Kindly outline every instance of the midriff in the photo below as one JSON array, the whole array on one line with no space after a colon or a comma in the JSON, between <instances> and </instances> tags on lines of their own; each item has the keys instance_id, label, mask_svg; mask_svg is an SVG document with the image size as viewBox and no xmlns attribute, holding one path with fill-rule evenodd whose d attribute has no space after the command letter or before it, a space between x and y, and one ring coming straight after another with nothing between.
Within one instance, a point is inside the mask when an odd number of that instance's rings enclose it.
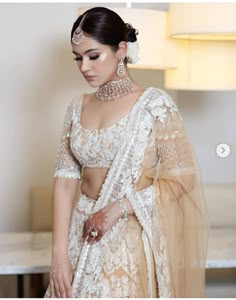
<instances>
[{"instance_id":1,"label":"midriff","mask_svg":"<svg viewBox=\"0 0 236 300\"><path fill-rule=\"evenodd\" d=\"M100 191L105 180L108 172L110 170L107 168L92 168L84 167L83 170L83 179L80 186L81 193L92 199L97 200L99 196ZM152 184L152 180L147 178L142 178L142 180L139 180L138 184L135 191L139 191L147 187Z\"/></svg>"},{"instance_id":2,"label":"midriff","mask_svg":"<svg viewBox=\"0 0 236 300\"><path fill-rule=\"evenodd\" d=\"M83 170L83 179L80 186L81 193L85 194L86 196L95 200L97 200L99 196L99 193L107 175L109 169L107 168L94 168L84 167Z\"/></svg>"}]
</instances>

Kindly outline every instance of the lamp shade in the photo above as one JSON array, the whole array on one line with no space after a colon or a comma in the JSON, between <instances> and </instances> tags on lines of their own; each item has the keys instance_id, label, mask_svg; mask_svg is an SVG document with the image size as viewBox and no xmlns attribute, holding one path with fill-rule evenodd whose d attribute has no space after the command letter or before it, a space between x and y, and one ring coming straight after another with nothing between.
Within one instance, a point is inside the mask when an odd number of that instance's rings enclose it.
<instances>
[{"instance_id":1,"label":"lamp shade","mask_svg":"<svg viewBox=\"0 0 236 300\"><path fill-rule=\"evenodd\" d=\"M133 69L158 69L162 70L169 69L174 69L176 66L176 49L175 42L167 37L168 30L167 26L168 26L167 12L145 9L123 8L115 8L113 7L110 9L118 13L125 23L130 23L134 28L138 29L139 33L137 37L138 42L139 46L139 61L134 64L128 64L129 67ZM79 15L89 8L84 8L79 9Z\"/></svg>"},{"instance_id":2,"label":"lamp shade","mask_svg":"<svg viewBox=\"0 0 236 300\"><path fill-rule=\"evenodd\" d=\"M236 40L236 3L171 3L169 6L169 33L170 37L174 38L185 39L208 40Z\"/></svg>"},{"instance_id":3,"label":"lamp shade","mask_svg":"<svg viewBox=\"0 0 236 300\"><path fill-rule=\"evenodd\" d=\"M165 87L169 89L200 90L236 90L236 43L232 41L199 41L187 40L180 41L176 41L178 54L177 65L177 70L165 70Z\"/></svg>"}]
</instances>

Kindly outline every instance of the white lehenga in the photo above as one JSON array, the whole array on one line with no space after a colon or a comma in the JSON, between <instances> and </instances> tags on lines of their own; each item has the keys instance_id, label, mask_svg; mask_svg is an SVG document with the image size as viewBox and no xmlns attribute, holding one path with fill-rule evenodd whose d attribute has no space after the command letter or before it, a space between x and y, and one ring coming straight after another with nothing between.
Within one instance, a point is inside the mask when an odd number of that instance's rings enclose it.
<instances>
[{"instance_id":1,"label":"white lehenga","mask_svg":"<svg viewBox=\"0 0 236 300\"><path fill-rule=\"evenodd\" d=\"M73 211L69 234L69 247L68 251L74 272L72 291L73 297L131 297L135 298L166 297L202 297L204 287L204 267L202 263L205 258L205 241L203 231L206 219L197 167L191 148L186 137L178 110L172 99L162 90L154 88L148 88L139 98L126 119L120 120L118 131L122 131L121 139L114 149L113 159L98 198L96 201L81 194ZM79 125L81 102L80 98L72 101L68 107L58 153L57 166L55 176L71 178L80 178L81 163L83 159L80 152L80 147L83 143L88 142L89 135L82 134L82 129ZM105 206L110 202L124 197L128 198L133 208L135 214L126 219L121 219L106 233L100 241L92 245L81 241L83 225L88 216ZM153 184L137 193L138 188L144 177L153 178ZM185 242L188 246L190 240L198 244L189 249L193 255L186 251ZM111 132L105 146L110 151L109 143L114 143ZM96 153L89 153L91 161L96 161ZM189 228L182 227L183 220L188 221ZM189 178L194 180L194 185L189 185ZM45 297L50 296L50 291L48 287ZM115 131L116 126L112 126L110 131Z\"/></svg>"},{"instance_id":2,"label":"white lehenga","mask_svg":"<svg viewBox=\"0 0 236 300\"><path fill-rule=\"evenodd\" d=\"M115 297L130 297L134 298L143 297L148 297L148 288L147 269L145 261L145 256L144 245L142 239L142 227L134 216L130 216L128 220L120 219L103 237L100 241L92 246L88 255L81 279L80 284L74 282L74 297L88 297L92 298L97 297ZM69 238L69 253L73 268L76 271L77 266L82 246L81 240L83 224L93 210L94 204L94 200L89 198L82 194L73 212ZM156 298L156 290L153 286L152 296ZM152 268L153 283L155 282L154 277L155 275L154 268ZM146 196L151 196L150 189L146 191Z\"/></svg>"}]
</instances>

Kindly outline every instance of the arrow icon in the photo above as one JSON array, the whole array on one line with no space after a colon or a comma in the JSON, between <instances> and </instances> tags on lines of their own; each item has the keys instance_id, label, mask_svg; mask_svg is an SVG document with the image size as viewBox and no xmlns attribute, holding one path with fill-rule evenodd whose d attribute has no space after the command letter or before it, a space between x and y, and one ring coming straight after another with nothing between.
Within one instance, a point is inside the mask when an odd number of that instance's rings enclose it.
<instances>
[{"instance_id":1,"label":"arrow icon","mask_svg":"<svg viewBox=\"0 0 236 300\"><path fill-rule=\"evenodd\" d=\"M221 158L225 158L229 156L231 150L229 145L224 143L220 143L222 144L217 145L216 150L217 155Z\"/></svg>"}]
</instances>

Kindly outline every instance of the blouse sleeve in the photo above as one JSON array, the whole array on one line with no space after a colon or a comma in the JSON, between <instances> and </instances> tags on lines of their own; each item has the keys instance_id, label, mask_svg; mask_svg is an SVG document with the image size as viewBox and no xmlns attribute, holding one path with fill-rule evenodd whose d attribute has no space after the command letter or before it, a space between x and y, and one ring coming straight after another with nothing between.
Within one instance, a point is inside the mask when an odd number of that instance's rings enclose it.
<instances>
[{"instance_id":1,"label":"blouse sleeve","mask_svg":"<svg viewBox=\"0 0 236 300\"><path fill-rule=\"evenodd\" d=\"M81 174L80 172L81 168L79 163L72 152L70 144L71 131L73 118L73 101L71 101L67 108L64 120L63 128L62 128L60 140L58 147L56 163L54 177L69 178L77 179L81 179Z\"/></svg>"}]
</instances>

